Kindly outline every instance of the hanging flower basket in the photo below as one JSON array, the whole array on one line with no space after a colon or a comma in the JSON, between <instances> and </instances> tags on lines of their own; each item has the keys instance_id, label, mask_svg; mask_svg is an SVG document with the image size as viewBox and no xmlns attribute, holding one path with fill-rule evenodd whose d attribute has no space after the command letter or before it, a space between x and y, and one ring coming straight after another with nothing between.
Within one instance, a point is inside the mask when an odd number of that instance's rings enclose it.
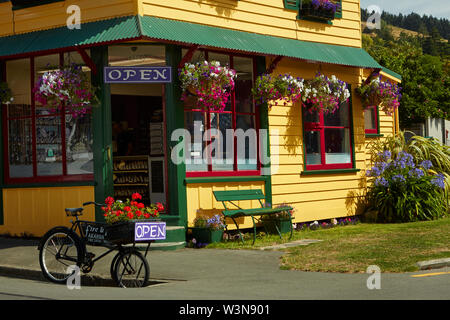
<instances>
[{"instance_id":1,"label":"hanging flower basket","mask_svg":"<svg viewBox=\"0 0 450 320\"><path fill-rule=\"evenodd\" d=\"M0 104L9 104L13 102L14 100L12 93L6 82L0 82Z\"/></svg>"},{"instance_id":2,"label":"hanging flower basket","mask_svg":"<svg viewBox=\"0 0 450 320\"><path fill-rule=\"evenodd\" d=\"M295 103L296 101L300 100L303 88L303 84L304 80L300 78L295 78L288 74L280 75L273 77L269 74L263 74L256 79L255 85L252 89L252 94L257 104L267 103L270 101L275 102L276 106L280 99L285 106L289 102Z\"/></svg>"},{"instance_id":3,"label":"hanging flower basket","mask_svg":"<svg viewBox=\"0 0 450 320\"><path fill-rule=\"evenodd\" d=\"M329 0L303 0L301 6L300 13L301 17L317 19L329 21L334 19L336 11L340 8L340 4L334 2Z\"/></svg>"},{"instance_id":4,"label":"hanging flower basket","mask_svg":"<svg viewBox=\"0 0 450 320\"><path fill-rule=\"evenodd\" d=\"M193 64L186 63L184 67L179 70L179 78L181 82L181 87L183 91L181 99L186 100L189 95L194 95L196 98L196 103L197 107L208 109L215 111L223 111L230 98L231 92L234 89L236 76L236 71L230 68L224 66L220 66L220 62L216 61L206 61Z\"/></svg>"},{"instance_id":5,"label":"hanging flower basket","mask_svg":"<svg viewBox=\"0 0 450 320\"><path fill-rule=\"evenodd\" d=\"M95 93L95 88L92 87L86 74L82 71L82 67L78 65L72 65L61 69L57 69L46 72L38 78L34 88L35 99L40 103L56 110L61 108L63 104L67 111L75 117L83 115L91 109L93 105L98 103Z\"/></svg>"},{"instance_id":6,"label":"hanging flower basket","mask_svg":"<svg viewBox=\"0 0 450 320\"><path fill-rule=\"evenodd\" d=\"M356 90L356 92L361 98L363 106L366 109L373 106L378 106L389 116L398 108L401 97L401 89L396 83L392 83L388 80L383 82L381 76L378 77L373 79L365 82L359 86Z\"/></svg>"},{"instance_id":7,"label":"hanging flower basket","mask_svg":"<svg viewBox=\"0 0 450 320\"><path fill-rule=\"evenodd\" d=\"M319 72L314 79L309 80L305 80L302 98L303 106L307 108L311 111L322 111L327 114L336 112L339 108L340 104L346 102L350 97L350 93L347 85L344 81L340 80L334 75L329 78Z\"/></svg>"}]
</instances>

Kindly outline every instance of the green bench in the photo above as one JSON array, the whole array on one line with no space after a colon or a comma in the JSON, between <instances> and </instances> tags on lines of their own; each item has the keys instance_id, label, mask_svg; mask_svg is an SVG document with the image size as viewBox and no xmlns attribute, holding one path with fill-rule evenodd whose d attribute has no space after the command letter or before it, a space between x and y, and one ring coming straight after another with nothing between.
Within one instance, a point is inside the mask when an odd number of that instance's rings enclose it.
<instances>
[{"instance_id":1,"label":"green bench","mask_svg":"<svg viewBox=\"0 0 450 320\"><path fill-rule=\"evenodd\" d=\"M242 243L244 243L242 234L236 221L236 218L251 216L253 223L253 244L255 243L256 237L256 223L260 222L263 215L271 215L294 209L290 206L286 206L274 208L265 207L262 201L265 197L262 191L258 189L253 190L240 190L218 191L212 191L217 202L222 202L225 209L222 212L226 223L226 218L231 218L236 226L241 237ZM260 208L246 209L242 209L234 202L243 200L258 200L261 206ZM290 214L290 234L289 239L291 239L293 230L292 225L292 217ZM282 237L281 232L274 221L274 225L281 239ZM227 203L235 206L232 208L227 207Z\"/></svg>"}]
</instances>

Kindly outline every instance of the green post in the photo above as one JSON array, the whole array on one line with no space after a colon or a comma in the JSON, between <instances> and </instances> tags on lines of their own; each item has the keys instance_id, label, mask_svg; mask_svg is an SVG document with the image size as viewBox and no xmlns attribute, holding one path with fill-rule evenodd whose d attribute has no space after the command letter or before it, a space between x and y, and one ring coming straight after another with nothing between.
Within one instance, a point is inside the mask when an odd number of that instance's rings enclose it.
<instances>
[{"instance_id":1,"label":"green post","mask_svg":"<svg viewBox=\"0 0 450 320\"><path fill-rule=\"evenodd\" d=\"M168 183L168 194L169 214L180 216L179 225L187 227L187 210L186 187L184 180L186 176L186 170L184 161L180 164L175 164L171 159L171 150L180 142L171 140L172 132L177 129L184 128L184 114L183 105L181 99L181 87L178 78L178 65L182 58L181 47L174 45L166 45L166 65L172 67L172 83L165 84L165 106L167 151Z\"/></svg>"},{"instance_id":2,"label":"green post","mask_svg":"<svg viewBox=\"0 0 450 320\"><path fill-rule=\"evenodd\" d=\"M112 127L111 102L110 85L104 83L103 71L104 67L108 65L108 47L104 46L102 47L95 47L91 48L91 58L94 62L97 68L97 74L92 74L91 78L93 86L98 87L97 95L99 102L98 106L93 107L93 116L92 121L94 141L93 140L94 163L95 197L95 202L103 203L107 196L113 196L113 182L112 143ZM104 218L101 212L100 208L96 208L96 221L103 221Z\"/></svg>"},{"instance_id":3,"label":"green post","mask_svg":"<svg viewBox=\"0 0 450 320\"><path fill-rule=\"evenodd\" d=\"M259 113L260 129L267 129L267 134L265 143L267 147L266 153L266 157L270 158L270 141L269 130L268 111L268 107L267 102L259 106ZM261 168L266 177L265 182L265 199L266 203L270 203L272 206L272 195L271 172L271 166L270 162L267 164L261 164ZM257 76L263 74L266 70L266 62L265 57L258 56L260 57L256 57L256 64Z\"/></svg>"},{"instance_id":4,"label":"green post","mask_svg":"<svg viewBox=\"0 0 450 320\"><path fill-rule=\"evenodd\" d=\"M0 225L4 224L3 200L3 192L4 178L4 174L3 151L4 153L3 146L3 139L0 139ZM1 60L0 61L0 82L6 81L6 65L5 61ZM3 113L1 108L5 108L7 106L2 106L0 103L0 133L4 134L3 133L3 121L2 117Z\"/></svg>"}]
</instances>

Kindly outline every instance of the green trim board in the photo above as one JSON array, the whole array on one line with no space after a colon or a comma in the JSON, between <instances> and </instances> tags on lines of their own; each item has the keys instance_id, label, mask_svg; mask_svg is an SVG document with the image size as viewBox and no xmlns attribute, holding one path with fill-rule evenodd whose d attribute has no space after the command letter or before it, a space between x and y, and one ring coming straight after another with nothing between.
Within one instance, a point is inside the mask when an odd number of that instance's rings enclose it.
<instances>
[{"instance_id":1,"label":"green trim board","mask_svg":"<svg viewBox=\"0 0 450 320\"><path fill-rule=\"evenodd\" d=\"M167 19L138 15L86 23L79 29L70 30L66 27L62 27L0 38L0 57L10 57L29 54L35 54L53 50L72 49L77 46L86 47L100 45L110 42L116 42L142 39L168 41L182 45L189 45L194 44L207 47L260 55L282 56L299 59L347 66L367 68L382 68L364 49L352 47L310 42L265 35Z\"/></svg>"},{"instance_id":2,"label":"green trim board","mask_svg":"<svg viewBox=\"0 0 450 320\"><path fill-rule=\"evenodd\" d=\"M365 134L365 137L368 138L375 138L384 137L384 134Z\"/></svg>"},{"instance_id":3,"label":"green trim board","mask_svg":"<svg viewBox=\"0 0 450 320\"><path fill-rule=\"evenodd\" d=\"M184 128L184 114L183 105L181 99L181 88L178 77L176 68L172 68L172 83L166 83L164 92L165 96L165 111L164 109L166 128L166 154L170 157L171 151L180 141L171 141L172 132L177 129ZM169 159L167 162L168 200L169 213L180 217L179 224L187 229L187 204L186 185L183 183L186 176L186 170L185 163L176 164ZM182 47L174 45L166 45L166 65L171 66L178 66L182 58Z\"/></svg>"}]
</instances>

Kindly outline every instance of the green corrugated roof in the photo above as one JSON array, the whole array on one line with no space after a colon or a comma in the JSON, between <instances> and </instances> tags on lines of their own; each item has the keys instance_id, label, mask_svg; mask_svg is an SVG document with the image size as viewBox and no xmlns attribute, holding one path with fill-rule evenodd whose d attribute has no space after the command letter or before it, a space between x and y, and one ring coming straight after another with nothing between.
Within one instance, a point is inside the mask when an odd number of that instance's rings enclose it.
<instances>
[{"instance_id":1,"label":"green corrugated roof","mask_svg":"<svg viewBox=\"0 0 450 320\"><path fill-rule=\"evenodd\" d=\"M257 34L172 20L146 16L130 16L82 24L80 30L70 30L64 27L0 38L0 56L9 56L69 47L95 45L112 41L144 38L173 41L178 43L197 44L202 46L234 50L243 52L270 55L283 56L321 62L350 66L369 68L382 68L367 52L360 48L324 44Z\"/></svg>"},{"instance_id":2,"label":"green corrugated roof","mask_svg":"<svg viewBox=\"0 0 450 320\"><path fill-rule=\"evenodd\" d=\"M402 80L402 76L399 74L391 70L384 67L382 67L382 71L400 80Z\"/></svg>"}]
</instances>

